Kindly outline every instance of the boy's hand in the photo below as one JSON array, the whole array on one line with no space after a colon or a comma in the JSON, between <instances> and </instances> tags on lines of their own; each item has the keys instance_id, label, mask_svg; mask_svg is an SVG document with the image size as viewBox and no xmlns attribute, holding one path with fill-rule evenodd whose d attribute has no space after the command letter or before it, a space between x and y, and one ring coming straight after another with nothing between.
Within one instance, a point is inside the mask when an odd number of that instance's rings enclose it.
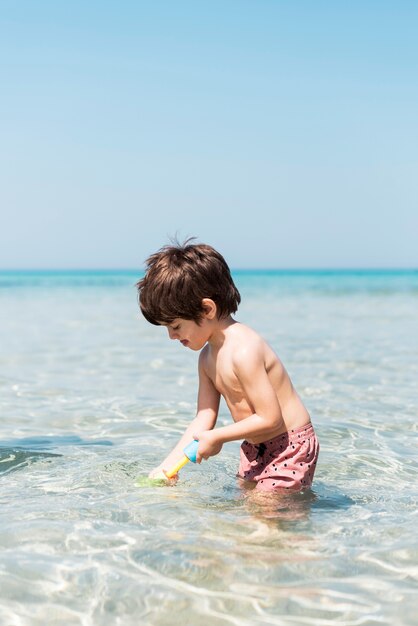
<instances>
[{"instance_id":1,"label":"boy's hand","mask_svg":"<svg viewBox=\"0 0 418 626\"><path fill-rule=\"evenodd\" d=\"M197 463L201 463L202 459L206 460L210 457L218 454L222 450L223 443L219 441L215 430L208 430L208 431L204 431L199 434L194 436L195 440L199 441L198 452L197 450L196 461Z\"/></svg>"},{"instance_id":2,"label":"boy's hand","mask_svg":"<svg viewBox=\"0 0 418 626\"><path fill-rule=\"evenodd\" d=\"M171 479L166 476L165 470L161 467L156 467L158 468L155 468L149 473L148 478L153 479L164 479L168 481L175 481L179 478L178 474L174 475Z\"/></svg>"}]
</instances>

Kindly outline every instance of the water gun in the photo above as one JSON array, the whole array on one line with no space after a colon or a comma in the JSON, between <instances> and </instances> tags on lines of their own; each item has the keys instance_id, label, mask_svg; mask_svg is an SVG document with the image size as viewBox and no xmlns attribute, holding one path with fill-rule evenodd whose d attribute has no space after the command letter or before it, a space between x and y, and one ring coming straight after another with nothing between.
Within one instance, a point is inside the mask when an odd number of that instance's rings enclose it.
<instances>
[{"instance_id":1,"label":"water gun","mask_svg":"<svg viewBox=\"0 0 418 626\"><path fill-rule=\"evenodd\" d=\"M182 467L183 467L190 461L196 464L196 457L199 444L198 440L193 440L183 450L184 454L183 458L174 465L169 471L165 472L166 477L170 479L178 473Z\"/></svg>"},{"instance_id":2,"label":"water gun","mask_svg":"<svg viewBox=\"0 0 418 626\"><path fill-rule=\"evenodd\" d=\"M144 477L138 477L135 484L139 487L150 487L158 485L167 485L167 479L170 479L176 475L182 467L183 467L190 461L196 464L196 457L199 443L196 439L187 445L183 450L184 454L183 458L179 461L167 472L162 471L160 472L152 478Z\"/></svg>"}]
</instances>

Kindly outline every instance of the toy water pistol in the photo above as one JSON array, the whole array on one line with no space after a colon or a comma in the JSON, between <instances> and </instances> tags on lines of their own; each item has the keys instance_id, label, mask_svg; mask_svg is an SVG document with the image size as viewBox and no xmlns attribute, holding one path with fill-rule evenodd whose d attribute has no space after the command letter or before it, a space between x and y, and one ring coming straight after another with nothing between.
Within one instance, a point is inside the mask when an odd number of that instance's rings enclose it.
<instances>
[{"instance_id":1,"label":"toy water pistol","mask_svg":"<svg viewBox=\"0 0 418 626\"><path fill-rule=\"evenodd\" d=\"M170 479L178 473L182 467L183 467L190 461L196 464L196 457L199 443L197 440L193 440L183 450L184 454L183 458L174 465L169 471L165 472L166 477Z\"/></svg>"},{"instance_id":2,"label":"toy water pistol","mask_svg":"<svg viewBox=\"0 0 418 626\"><path fill-rule=\"evenodd\" d=\"M139 487L150 487L159 485L162 486L167 484L167 480L170 479L178 473L180 469L186 465L190 461L196 464L196 457L199 444L198 440L193 440L183 450L184 454L183 458L179 461L167 472L160 472L152 478L146 477L138 477L135 484Z\"/></svg>"}]
</instances>

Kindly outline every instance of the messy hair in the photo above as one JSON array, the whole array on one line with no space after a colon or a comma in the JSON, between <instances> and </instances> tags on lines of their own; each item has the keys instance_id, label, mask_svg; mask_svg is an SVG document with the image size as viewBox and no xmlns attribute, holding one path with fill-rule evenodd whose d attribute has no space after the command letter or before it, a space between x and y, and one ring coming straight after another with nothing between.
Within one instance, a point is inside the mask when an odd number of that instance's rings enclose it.
<instances>
[{"instance_id":1,"label":"messy hair","mask_svg":"<svg viewBox=\"0 0 418 626\"><path fill-rule=\"evenodd\" d=\"M229 268L223 256L212 247L205 244L191 244L192 239L188 239L182 244L177 242L163 247L147 259L145 276L137 283L139 305L143 315L151 323L155 325L168 324L177 318L192 320L200 324L204 311L202 304L202 298L212 299L217 306L218 320L236 312L241 299L238 291L232 279Z\"/></svg>"}]
</instances>

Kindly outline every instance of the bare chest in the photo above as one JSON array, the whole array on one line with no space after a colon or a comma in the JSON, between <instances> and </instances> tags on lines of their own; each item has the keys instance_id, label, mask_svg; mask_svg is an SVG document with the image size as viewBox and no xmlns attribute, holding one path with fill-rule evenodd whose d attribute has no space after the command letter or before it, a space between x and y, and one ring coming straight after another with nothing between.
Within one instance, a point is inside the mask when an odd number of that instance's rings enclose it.
<instances>
[{"instance_id":1,"label":"bare chest","mask_svg":"<svg viewBox=\"0 0 418 626\"><path fill-rule=\"evenodd\" d=\"M240 383L237 377L231 370L231 368L224 368L218 365L217 368L213 366L209 368L208 374L214 386L224 398L229 409L233 417L237 419L247 416L254 411L250 406Z\"/></svg>"}]
</instances>

